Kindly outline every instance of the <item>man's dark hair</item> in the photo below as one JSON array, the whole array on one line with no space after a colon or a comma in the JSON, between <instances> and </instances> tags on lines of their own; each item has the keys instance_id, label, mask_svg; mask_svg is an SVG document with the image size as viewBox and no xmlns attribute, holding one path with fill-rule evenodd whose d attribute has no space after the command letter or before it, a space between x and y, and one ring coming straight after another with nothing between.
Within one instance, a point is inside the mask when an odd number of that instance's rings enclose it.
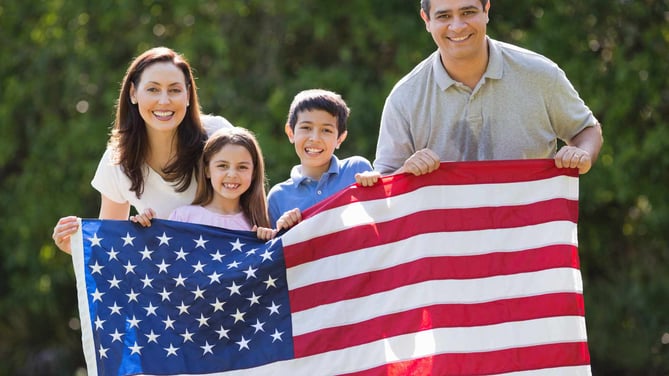
<instances>
[{"instance_id":1,"label":"man's dark hair","mask_svg":"<svg viewBox=\"0 0 669 376\"><path fill-rule=\"evenodd\" d=\"M431 1L429 0L420 0L421 7L429 19L430 11ZM480 0L481 3L484 8L488 2L488 0Z\"/></svg>"}]
</instances>

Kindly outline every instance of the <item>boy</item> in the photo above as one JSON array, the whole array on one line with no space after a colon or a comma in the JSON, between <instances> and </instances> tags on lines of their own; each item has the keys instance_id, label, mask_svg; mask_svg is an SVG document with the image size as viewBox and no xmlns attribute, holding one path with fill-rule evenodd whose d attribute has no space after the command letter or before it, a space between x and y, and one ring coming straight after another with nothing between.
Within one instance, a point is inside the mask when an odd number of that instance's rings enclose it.
<instances>
[{"instance_id":1,"label":"boy","mask_svg":"<svg viewBox=\"0 0 669 376\"><path fill-rule=\"evenodd\" d=\"M321 89L310 89L298 93L291 104L285 128L285 132L290 142L294 144L296 153L300 160L300 164L293 167L289 179L273 186L268 195L268 207L271 225L278 230L290 228L301 220L301 211L317 203L354 183L356 174L372 170L370 162L363 157L355 156L340 160L333 153L347 137L347 123L350 110L339 94Z\"/></svg>"}]
</instances>

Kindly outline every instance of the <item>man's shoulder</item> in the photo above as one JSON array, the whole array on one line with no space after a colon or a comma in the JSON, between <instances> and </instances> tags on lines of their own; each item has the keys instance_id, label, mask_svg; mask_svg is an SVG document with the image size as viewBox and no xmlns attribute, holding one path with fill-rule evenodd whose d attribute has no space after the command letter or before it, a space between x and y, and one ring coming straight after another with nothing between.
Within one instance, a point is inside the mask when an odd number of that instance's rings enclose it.
<instances>
[{"instance_id":1,"label":"man's shoulder","mask_svg":"<svg viewBox=\"0 0 669 376\"><path fill-rule=\"evenodd\" d=\"M415 92L417 87L425 85L430 81L425 78L431 75L435 58L438 58L439 54L436 50L419 63L409 72L400 79L394 86L389 96L409 94L414 97L413 93Z\"/></svg>"},{"instance_id":2,"label":"man's shoulder","mask_svg":"<svg viewBox=\"0 0 669 376\"><path fill-rule=\"evenodd\" d=\"M536 67L540 69L544 69L548 67L557 67L556 63L547 57L537 52L520 46L505 42L490 39L491 45L501 53L501 55L506 62L511 62L521 64L525 66Z\"/></svg>"}]
</instances>

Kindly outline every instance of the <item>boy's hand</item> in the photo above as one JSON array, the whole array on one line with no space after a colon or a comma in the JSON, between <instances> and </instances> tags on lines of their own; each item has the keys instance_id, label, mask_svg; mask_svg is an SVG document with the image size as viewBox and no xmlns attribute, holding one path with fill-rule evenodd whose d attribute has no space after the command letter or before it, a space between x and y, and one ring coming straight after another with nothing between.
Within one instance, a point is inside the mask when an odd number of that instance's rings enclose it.
<instances>
[{"instance_id":1,"label":"boy's hand","mask_svg":"<svg viewBox=\"0 0 669 376\"><path fill-rule=\"evenodd\" d=\"M366 171L364 172L355 174L355 180L357 184L364 187L368 187L372 186L377 183L382 174L376 171Z\"/></svg>"},{"instance_id":2,"label":"boy's hand","mask_svg":"<svg viewBox=\"0 0 669 376\"><path fill-rule=\"evenodd\" d=\"M151 220L156 217L156 213L153 209L147 208L141 214L133 215L135 216L130 216L129 220L135 223L139 223L140 224L144 227L150 227L151 225Z\"/></svg>"},{"instance_id":3,"label":"boy's hand","mask_svg":"<svg viewBox=\"0 0 669 376\"><path fill-rule=\"evenodd\" d=\"M251 230L256 232L258 238L266 241L274 238L278 232L278 230L270 229L272 228L259 227L256 224Z\"/></svg>"},{"instance_id":4,"label":"boy's hand","mask_svg":"<svg viewBox=\"0 0 669 376\"><path fill-rule=\"evenodd\" d=\"M276 230L278 231L282 229L288 229L292 227L298 223L302 220L300 208L296 208L285 212L277 221Z\"/></svg>"}]
</instances>

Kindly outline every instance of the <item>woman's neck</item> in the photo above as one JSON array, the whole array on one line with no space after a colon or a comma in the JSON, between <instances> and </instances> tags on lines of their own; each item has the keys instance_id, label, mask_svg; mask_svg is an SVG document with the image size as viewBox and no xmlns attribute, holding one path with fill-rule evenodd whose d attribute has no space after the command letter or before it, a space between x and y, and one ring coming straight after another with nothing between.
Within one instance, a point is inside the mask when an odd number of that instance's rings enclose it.
<instances>
[{"instance_id":1,"label":"woman's neck","mask_svg":"<svg viewBox=\"0 0 669 376\"><path fill-rule=\"evenodd\" d=\"M176 133L164 133L154 132L149 134L149 148L146 162L153 170L162 175L164 175L163 170L176 156L177 144L176 146L177 140Z\"/></svg>"}]
</instances>

